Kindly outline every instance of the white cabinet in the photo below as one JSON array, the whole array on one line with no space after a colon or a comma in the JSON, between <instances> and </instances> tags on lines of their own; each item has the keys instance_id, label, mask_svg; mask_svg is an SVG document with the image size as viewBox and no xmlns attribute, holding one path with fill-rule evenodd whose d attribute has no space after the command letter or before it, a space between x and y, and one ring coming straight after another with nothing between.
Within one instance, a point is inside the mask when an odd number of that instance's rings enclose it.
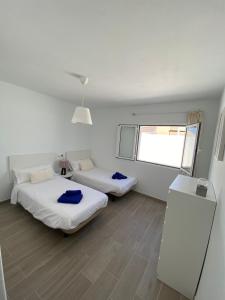
<instances>
[{"instance_id":1,"label":"white cabinet","mask_svg":"<svg viewBox=\"0 0 225 300\"><path fill-rule=\"evenodd\" d=\"M169 188L165 218L158 266L158 279L176 290L188 298L193 300L198 284L206 253L211 230L216 206L216 200L213 187L210 182L209 185L207 195L205 198L195 194L197 183L197 179L192 177L178 175Z\"/></svg>"}]
</instances>

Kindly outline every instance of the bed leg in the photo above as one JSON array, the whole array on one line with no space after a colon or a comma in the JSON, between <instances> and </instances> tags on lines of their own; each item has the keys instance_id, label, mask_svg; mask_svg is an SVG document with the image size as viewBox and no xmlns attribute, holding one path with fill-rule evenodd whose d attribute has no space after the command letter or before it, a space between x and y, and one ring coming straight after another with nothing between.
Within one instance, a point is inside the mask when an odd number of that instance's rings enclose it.
<instances>
[{"instance_id":1,"label":"bed leg","mask_svg":"<svg viewBox=\"0 0 225 300\"><path fill-rule=\"evenodd\" d=\"M108 194L108 196L111 201L115 201L116 199L116 197L114 195L110 194Z\"/></svg>"}]
</instances>

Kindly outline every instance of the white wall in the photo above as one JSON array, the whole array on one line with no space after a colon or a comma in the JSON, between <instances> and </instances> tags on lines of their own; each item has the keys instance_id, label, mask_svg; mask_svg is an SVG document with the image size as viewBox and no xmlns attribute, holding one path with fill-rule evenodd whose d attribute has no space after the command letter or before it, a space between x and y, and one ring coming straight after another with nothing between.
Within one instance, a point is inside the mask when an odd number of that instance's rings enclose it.
<instances>
[{"instance_id":1,"label":"white wall","mask_svg":"<svg viewBox=\"0 0 225 300\"><path fill-rule=\"evenodd\" d=\"M108 109L106 108L92 110L92 115L94 124L92 130L92 155L97 165L114 170L119 170L130 175L137 176L139 181L137 190L143 193L160 199L165 200L167 195L168 187L178 173L177 169L141 162L124 160L115 158L116 138L116 130L117 125L122 123L127 124L174 124L185 124L186 120L186 112L194 110L201 110L204 112L205 122L202 131L200 146L203 150L199 156L197 163L197 176L202 177L208 177L209 166L219 105L219 99L210 99L205 101L201 100L183 102L154 104L142 106L132 106ZM132 112L141 113L136 116L132 116ZM149 115L140 114L150 112Z\"/></svg>"},{"instance_id":2,"label":"white wall","mask_svg":"<svg viewBox=\"0 0 225 300\"><path fill-rule=\"evenodd\" d=\"M213 227L210 241L205 263L196 299L199 300L224 300L225 298L225 159L221 162L216 160L213 153L210 171L209 178L212 182L214 186L217 198L217 205ZM220 112L225 108L225 90L221 103Z\"/></svg>"},{"instance_id":3,"label":"white wall","mask_svg":"<svg viewBox=\"0 0 225 300\"><path fill-rule=\"evenodd\" d=\"M10 188L8 174L7 159L8 155L17 154L51 152L63 153L67 150L75 149L76 150L90 148L90 127L83 125L74 125L70 123L75 105L65 101L63 101L22 88L4 82L0 82L0 201L9 199L10 195Z\"/></svg>"}]
</instances>

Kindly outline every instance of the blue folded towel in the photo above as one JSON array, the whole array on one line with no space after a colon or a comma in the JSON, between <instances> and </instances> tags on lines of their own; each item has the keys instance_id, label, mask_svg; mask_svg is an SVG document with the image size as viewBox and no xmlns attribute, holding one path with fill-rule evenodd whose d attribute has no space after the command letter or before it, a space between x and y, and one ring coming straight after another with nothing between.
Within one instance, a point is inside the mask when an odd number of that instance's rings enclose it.
<instances>
[{"instance_id":1,"label":"blue folded towel","mask_svg":"<svg viewBox=\"0 0 225 300\"><path fill-rule=\"evenodd\" d=\"M116 179L119 180L123 179L127 179L127 176L126 176L121 173L117 172L112 175L112 179Z\"/></svg>"},{"instance_id":2,"label":"blue folded towel","mask_svg":"<svg viewBox=\"0 0 225 300\"><path fill-rule=\"evenodd\" d=\"M81 191L82 190L68 190L64 193L67 195L78 195L82 194Z\"/></svg>"},{"instance_id":3,"label":"blue folded towel","mask_svg":"<svg viewBox=\"0 0 225 300\"><path fill-rule=\"evenodd\" d=\"M82 199L83 195L81 192L81 190L69 190L67 191L59 197L57 201L59 202L57 203L61 203L76 204L80 203L81 199Z\"/></svg>"}]
</instances>

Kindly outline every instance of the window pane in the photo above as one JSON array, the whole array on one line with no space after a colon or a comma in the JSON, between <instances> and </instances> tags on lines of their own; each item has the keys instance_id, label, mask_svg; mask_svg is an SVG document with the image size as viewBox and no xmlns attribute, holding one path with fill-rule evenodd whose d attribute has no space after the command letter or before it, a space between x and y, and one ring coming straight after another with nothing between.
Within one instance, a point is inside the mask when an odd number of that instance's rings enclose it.
<instances>
[{"instance_id":1,"label":"window pane","mask_svg":"<svg viewBox=\"0 0 225 300\"><path fill-rule=\"evenodd\" d=\"M195 160L196 150L198 139L199 128L199 124L195 124L187 126L186 131L186 138L184 143L184 147L182 164L181 168L185 170L190 174L192 174L193 169Z\"/></svg>"},{"instance_id":2,"label":"window pane","mask_svg":"<svg viewBox=\"0 0 225 300\"><path fill-rule=\"evenodd\" d=\"M183 148L185 136L186 129L182 126L141 126L140 129L139 139L138 156L138 160L164 165L176 167L180 168L182 159Z\"/></svg>"},{"instance_id":3,"label":"window pane","mask_svg":"<svg viewBox=\"0 0 225 300\"><path fill-rule=\"evenodd\" d=\"M121 127L120 136L119 155L119 157L127 158L129 159L133 159L133 149L135 141L136 127L130 127L125 125Z\"/></svg>"}]
</instances>

